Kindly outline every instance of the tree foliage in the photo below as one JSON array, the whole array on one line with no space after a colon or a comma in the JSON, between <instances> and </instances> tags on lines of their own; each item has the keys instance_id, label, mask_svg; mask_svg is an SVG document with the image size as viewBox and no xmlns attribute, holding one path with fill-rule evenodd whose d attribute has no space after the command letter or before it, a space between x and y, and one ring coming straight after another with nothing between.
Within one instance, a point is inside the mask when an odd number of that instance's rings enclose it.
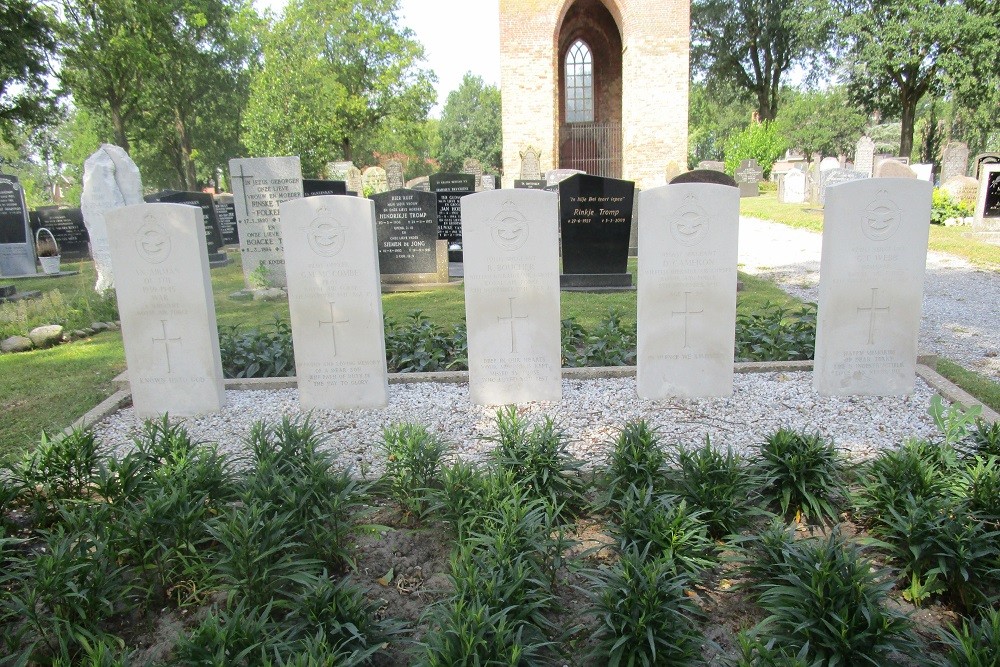
<instances>
[{"instance_id":1,"label":"tree foliage","mask_svg":"<svg viewBox=\"0 0 1000 667\"><path fill-rule=\"evenodd\" d=\"M689 95L688 144L689 148L688 163L689 168L694 168L701 160L724 160L724 143L729 136L742 130L751 116L751 105L741 100L738 92L721 84L713 86L711 91L704 82L692 82Z\"/></svg>"},{"instance_id":2,"label":"tree foliage","mask_svg":"<svg viewBox=\"0 0 1000 667\"><path fill-rule=\"evenodd\" d=\"M398 0L292 0L264 41L264 67L254 79L244 125L248 149L255 154L299 154L305 173L320 174L326 161L337 158L367 160L374 148L386 149L385 133L398 133L403 143L416 137L434 98L433 75L419 67L424 52L410 30L398 26Z\"/></svg>"},{"instance_id":3,"label":"tree foliage","mask_svg":"<svg viewBox=\"0 0 1000 667\"><path fill-rule=\"evenodd\" d=\"M785 90L782 94L782 107L776 120L777 130L789 147L801 150L807 155L817 152L827 155L852 155L859 137L863 134L868 117L857 105L850 103L845 87L834 87L824 91L807 91Z\"/></svg>"},{"instance_id":4,"label":"tree foliage","mask_svg":"<svg viewBox=\"0 0 1000 667\"><path fill-rule=\"evenodd\" d=\"M501 96L497 87L485 84L481 78L469 72L465 74L459 88L449 93L446 103L443 109L439 128L441 140L440 158L443 170L458 171L466 158L474 158L479 160L485 171L499 173L501 167L502 145L501 116Z\"/></svg>"},{"instance_id":5,"label":"tree foliage","mask_svg":"<svg viewBox=\"0 0 1000 667\"><path fill-rule=\"evenodd\" d=\"M54 20L45 7L31 0L6 0L0 4L0 130L6 139L13 140L15 125L20 124L35 126L51 121L56 111L55 96L48 90L49 58L55 49Z\"/></svg>"},{"instance_id":6,"label":"tree foliage","mask_svg":"<svg viewBox=\"0 0 1000 667\"><path fill-rule=\"evenodd\" d=\"M844 15L838 26L849 66L847 80L851 96L868 110L877 110L887 115L901 118L902 129L898 155L909 157L913 149L914 124L918 102L927 94L940 95L949 89L980 90L980 81L995 76L1000 46L1000 13L994 0L842 0Z\"/></svg>"},{"instance_id":7,"label":"tree foliage","mask_svg":"<svg viewBox=\"0 0 1000 667\"><path fill-rule=\"evenodd\" d=\"M804 65L824 50L831 35L832 15L828 0L799 0L793 3L782 0L693 0L691 8L692 69L706 76L709 84L724 83L735 88L756 104L760 120L772 120L777 116L781 79L796 65Z\"/></svg>"},{"instance_id":8,"label":"tree foliage","mask_svg":"<svg viewBox=\"0 0 1000 667\"><path fill-rule=\"evenodd\" d=\"M785 140L779 135L776 123L772 122L752 122L741 131L731 134L726 140L724 147L726 172L734 176L741 162L748 159L755 159L767 178L775 161L781 156L786 149Z\"/></svg>"}]
</instances>

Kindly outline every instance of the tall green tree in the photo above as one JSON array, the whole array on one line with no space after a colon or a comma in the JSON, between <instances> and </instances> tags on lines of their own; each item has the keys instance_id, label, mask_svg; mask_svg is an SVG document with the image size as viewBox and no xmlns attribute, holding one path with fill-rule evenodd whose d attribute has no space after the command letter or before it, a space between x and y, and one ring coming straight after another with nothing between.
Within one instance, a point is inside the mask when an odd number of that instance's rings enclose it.
<instances>
[{"instance_id":1,"label":"tall green tree","mask_svg":"<svg viewBox=\"0 0 1000 667\"><path fill-rule=\"evenodd\" d=\"M914 124L918 103L926 94L940 95L950 88L980 89L977 80L988 80L998 65L996 51L1000 42L999 13L994 0L842 0L844 15L838 26L849 66L847 81L852 97L869 110L900 118L902 129L898 155L909 157L913 151Z\"/></svg>"},{"instance_id":2,"label":"tall green tree","mask_svg":"<svg viewBox=\"0 0 1000 667\"><path fill-rule=\"evenodd\" d=\"M440 161L444 170L459 170L466 158L478 159L486 171L500 172L502 156L501 97L498 87L484 84L482 78L466 72L459 87L449 93L442 113L439 128L441 142Z\"/></svg>"},{"instance_id":3,"label":"tall green tree","mask_svg":"<svg viewBox=\"0 0 1000 667\"><path fill-rule=\"evenodd\" d=\"M15 125L22 124L37 126L53 119L56 111L55 97L48 88L47 76L50 72L49 60L55 49L54 21L49 11L43 6L31 0L4 0L0 5L0 131L7 140L13 140Z\"/></svg>"},{"instance_id":4,"label":"tall green tree","mask_svg":"<svg viewBox=\"0 0 1000 667\"><path fill-rule=\"evenodd\" d=\"M384 148L384 134L391 124L398 133L402 124L422 125L434 98L434 74L421 68L423 49L410 30L398 25L398 0L292 0L264 41L264 67L252 82L250 100L244 121L245 141L252 154L299 154L305 173L320 173L326 161L337 157L362 161L368 160L374 147Z\"/></svg>"},{"instance_id":5,"label":"tall green tree","mask_svg":"<svg viewBox=\"0 0 1000 667\"><path fill-rule=\"evenodd\" d=\"M693 72L704 76L712 88L721 83L733 87L755 103L760 121L771 121L777 116L779 101L779 91L784 77L794 66L804 66L824 52L831 36L832 14L828 0L693 0L691 7L691 63Z\"/></svg>"},{"instance_id":6,"label":"tall green tree","mask_svg":"<svg viewBox=\"0 0 1000 667\"><path fill-rule=\"evenodd\" d=\"M867 116L861 108L850 101L845 87L837 86L826 90L804 91L788 89L782 91L782 106L776 121L778 132L789 147L801 150L807 155L818 152L828 155L851 155L867 123Z\"/></svg>"}]
</instances>

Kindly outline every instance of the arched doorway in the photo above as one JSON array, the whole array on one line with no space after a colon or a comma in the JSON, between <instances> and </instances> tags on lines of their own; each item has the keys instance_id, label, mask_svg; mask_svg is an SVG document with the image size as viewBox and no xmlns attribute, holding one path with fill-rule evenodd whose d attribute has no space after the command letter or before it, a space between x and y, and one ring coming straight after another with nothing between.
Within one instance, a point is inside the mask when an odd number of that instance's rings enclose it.
<instances>
[{"instance_id":1,"label":"arched doorway","mask_svg":"<svg viewBox=\"0 0 1000 667\"><path fill-rule=\"evenodd\" d=\"M559 30L558 126L559 168L583 170L590 174L620 178L622 173L622 41L617 23L601 0L577 0L567 10Z\"/></svg>"}]
</instances>

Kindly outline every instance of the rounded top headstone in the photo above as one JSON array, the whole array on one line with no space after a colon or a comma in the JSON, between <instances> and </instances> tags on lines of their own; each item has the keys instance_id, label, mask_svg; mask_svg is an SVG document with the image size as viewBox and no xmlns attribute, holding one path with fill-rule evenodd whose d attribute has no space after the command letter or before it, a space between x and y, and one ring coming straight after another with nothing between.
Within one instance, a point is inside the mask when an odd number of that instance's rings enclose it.
<instances>
[{"instance_id":1,"label":"rounded top headstone","mask_svg":"<svg viewBox=\"0 0 1000 667\"><path fill-rule=\"evenodd\" d=\"M671 180L669 184L694 183L710 183L738 187L736 180L723 172L710 169L696 169L680 174Z\"/></svg>"}]
</instances>

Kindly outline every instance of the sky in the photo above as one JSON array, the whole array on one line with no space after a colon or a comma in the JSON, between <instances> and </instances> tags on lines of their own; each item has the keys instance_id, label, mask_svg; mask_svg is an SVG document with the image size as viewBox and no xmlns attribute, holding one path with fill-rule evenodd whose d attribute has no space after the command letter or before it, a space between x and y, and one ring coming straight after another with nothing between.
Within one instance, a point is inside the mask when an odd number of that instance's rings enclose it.
<instances>
[{"instance_id":1,"label":"sky","mask_svg":"<svg viewBox=\"0 0 1000 667\"><path fill-rule=\"evenodd\" d=\"M400 0L400 25L411 29L425 50L426 59L425 66L437 75L438 104L430 111L432 116L438 117L449 92L458 88L465 73L470 72L481 77L486 84L499 85L499 0ZM287 0L256 0L256 6L260 9L268 8L277 13L285 6Z\"/></svg>"}]
</instances>

